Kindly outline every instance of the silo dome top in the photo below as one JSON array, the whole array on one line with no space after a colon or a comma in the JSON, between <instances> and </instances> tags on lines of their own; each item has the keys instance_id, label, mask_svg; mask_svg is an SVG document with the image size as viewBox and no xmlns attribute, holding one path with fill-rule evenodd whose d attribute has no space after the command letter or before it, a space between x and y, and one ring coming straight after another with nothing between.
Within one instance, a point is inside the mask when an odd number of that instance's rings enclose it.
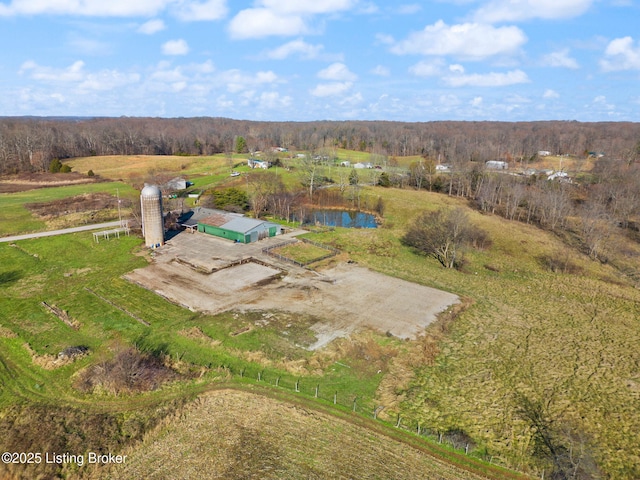
<instances>
[{"instance_id":1,"label":"silo dome top","mask_svg":"<svg viewBox=\"0 0 640 480\"><path fill-rule=\"evenodd\" d=\"M152 198L156 198L161 196L161 192L158 186L154 185L145 185L141 192L141 196L144 197Z\"/></svg>"}]
</instances>

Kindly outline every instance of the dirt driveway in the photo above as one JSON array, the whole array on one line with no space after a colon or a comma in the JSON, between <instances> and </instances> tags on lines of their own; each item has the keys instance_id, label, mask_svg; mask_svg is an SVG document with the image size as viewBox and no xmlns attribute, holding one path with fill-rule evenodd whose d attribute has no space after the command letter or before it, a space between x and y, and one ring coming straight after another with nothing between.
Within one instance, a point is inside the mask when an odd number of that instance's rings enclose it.
<instances>
[{"instance_id":1,"label":"dirt driveway","mask_svg":"<svg viewBox=\"0 0 640 480\"><path fill-rule=\"evenodd\" d=\"M457 295L380 274L354 264L343 263L318 273L277 261L261 251L267 245L293 239L297 232L246 245L237 244L202 233L189 234L182 232L155 252L155 261L150 265L127 274L126 278L179 304L194 311L217 313L224 311L275 310L311 315L321 319L311 327L318 339L309 349L319 349L335 338L347 336L352 332L365 327L373 328L400 338L415 338L435 319L437 314L459 301Z\"/></svg>"}]
</instances>

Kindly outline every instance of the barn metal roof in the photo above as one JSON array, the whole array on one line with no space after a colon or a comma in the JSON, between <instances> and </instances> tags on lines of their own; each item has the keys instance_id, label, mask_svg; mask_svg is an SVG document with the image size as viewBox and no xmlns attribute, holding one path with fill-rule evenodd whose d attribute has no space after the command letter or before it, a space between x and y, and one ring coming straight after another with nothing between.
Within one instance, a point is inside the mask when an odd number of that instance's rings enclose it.
<instances>
[{"instance_id":1,"label":"barn metal roof","mask_svg":"<svg viewBox=\"0 0 640 480\"><path fill-rule=\"evenodd\" d=\"M264 220L260 220L244 217L238 217L240 218L235 218L219 227L224 228L224 229L241 233L245 234L254 229L266 223Z\"/></svg>"},{"instance_id":2,"label":"barn metal roof","mask_svg":"<svg viewBox=\"0 0 640 480\"><path fill-rule=\"evenodd\" d=\"M202 223L207 225L220 227L226 223L230 222L230 217L226 215L222 214L212 214L202 219L198 220L198 223Z\"/></svg>"}]
</instances>

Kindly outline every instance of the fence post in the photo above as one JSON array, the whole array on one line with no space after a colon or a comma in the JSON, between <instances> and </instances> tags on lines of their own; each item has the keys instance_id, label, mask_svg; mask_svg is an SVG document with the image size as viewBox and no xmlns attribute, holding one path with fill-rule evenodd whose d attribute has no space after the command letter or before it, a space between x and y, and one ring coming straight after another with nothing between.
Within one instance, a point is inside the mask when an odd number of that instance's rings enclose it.
<instances>
[{"instance_id":1,"label":"fence post","mask_svg":"<svg viewBox=\"0 0 640 480\"><path fill-rule=\"evenodd\" d=\"M243 378L244 373L245 369L243 367L240 371L240 377Z\"/></svg>"},{"instance_id":2,"label":"fence post","mask_svg":"<svg viewBox=\"0 0 640 480\"><path fill-rule=\"evenodd\" d=\"M315 389L315 393L314 397L317 398L318 398L319 384L317 384Z\"/></svg>"},{"instance_id":3,"label":"fence post","mask_svg":"<svg viewBox=\"0 0 640 480\"><path fill-rule=\"evenodd\" d=\"M356 410L356 405L357 397L354 397L353 404L353 412L357 411Z\"/></svg>"},{"instance_id":4,"label":"fence post","mask_svg":"<svg viewBox=\"0 0 640 480\"><path fill-rule=\"evenodd\" d=\"M275 386L278 387L279 385L279 381L281 377L279 375L276 380Z\"/></svg>"},{"instance_id":5,"label":"fence post","mask_svg":"<svg viewBox=\"0 0 640 480\"><path fill-rule=\"evenodd\" d=\"M401 417L399 413L398 416L396 426L396 428L399 428L400 426L401 421Z\"/></svg>"},{"instance_id":6,"label":"fence post","mask_svg":"<svg viewBox=\"0 0 640 480\"><path fill-rule=\"evenodd\" d=\"M260 381L261 381L262 374L261 370L260 372L258 372L257 380Z\"/></svg>"},{"instance_id":7,"label":"fence post","mask_svg":"<svg viewBox=\"0 0 640 480\"><path fill-rule=\"evenodd\" d=\"M300 379L296 380L295 387L295 392L299 392L300 391L299 388L299 380Z\"/></svg>"},{"instance_id":8,"label":"fence post","mask_svg":"<svg viewBox=\"0 0 640 480\"><path fill-rule=\"evenodd\" d=\"M334 402L333 400L334 405L337 404L337 390L334 394L334 400L333 398Z\"/></svg>"}]
</instances>

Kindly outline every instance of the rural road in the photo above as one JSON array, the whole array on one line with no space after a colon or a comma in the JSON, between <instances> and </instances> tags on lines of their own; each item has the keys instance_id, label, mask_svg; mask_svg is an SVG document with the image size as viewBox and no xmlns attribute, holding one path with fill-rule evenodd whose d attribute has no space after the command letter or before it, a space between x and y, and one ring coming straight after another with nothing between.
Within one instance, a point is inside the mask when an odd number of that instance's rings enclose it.
<instances>
[{"instance_id":1,"label":"rural road","mask_svg":"<svg viewBox=\"0 0 640 480\"><path fill-rule=\"evenodd\" d=\"M10 242L28 239L59 235L106 228L119 227L121 222L119 221L87 225L65 229L40 232L6 237L0 237L0 242Z\"/></svg>"}]
</instances>

